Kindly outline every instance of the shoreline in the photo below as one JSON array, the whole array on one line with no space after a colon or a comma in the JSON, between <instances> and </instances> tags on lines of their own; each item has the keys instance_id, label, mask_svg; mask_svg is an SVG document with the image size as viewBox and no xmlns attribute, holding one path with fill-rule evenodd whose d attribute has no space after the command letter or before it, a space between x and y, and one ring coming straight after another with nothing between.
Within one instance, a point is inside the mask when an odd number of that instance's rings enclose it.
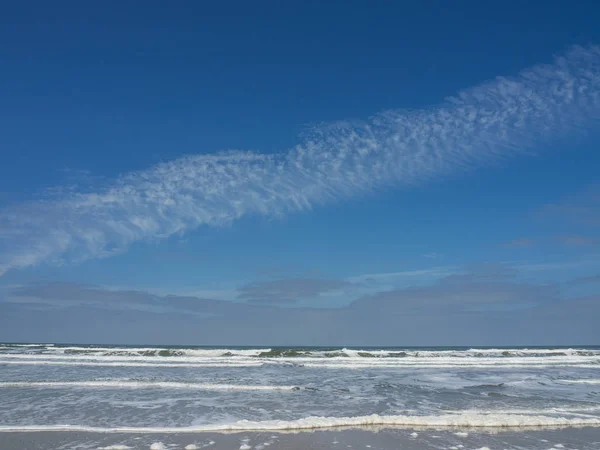
<instances>
[{"instance_id":1,"label":"shoreline","mask_svg":"<svg viewBox=\"0 0 600 450\"><path fill-rule=\"evenodd\" d=\"M212 450L249 449L261 450L282 449L292 450L309 449L368 449L390 450L400 448L409 450L442 449L456 450L469 449L526 448L530 450L567 449L592 450L600 447L600 428L591 427L552 429L505 430L501 432L468 429L438 430L384 428L320 430L286 433L276 432L235 432L219 433L211 432L191 434L171 433L147 435L137 435L126 433L113 434L59 431L55 432L7 432L0 434L0 447L4 450L37 450L78 448L111 450L144 449L162 450L169 449L184 449L191 450L204 448Z\"/></svg>"},{"instance_id":2,"label":"shoreline","mask_svg":"<svg viewBox=\"0 0 600 450\"><path fill-rule=\"evenodd\" d=\"M334 432L357 431L371 432L375 433L386 430L428 432L432 431L445 432L459 432L489 434L552 431L587 429L597 429L600 433L600 419L591 424L586 422L579 424L549 425L538 425L532 424L509 426L511 425L468 425L400 424L378 423L359 425L331 425L282 428L268 427L261 428L243 427L232 425L215 426L165 427L124 427L106 428L82 426L57 425L39 426L0 426L0 437L5 434L26 434L30 433L71 434L80 433L84 434L115 435L123 434L134 435L208 435L212 434L225 435L236 435L248 433L275 433L283 435L289 435L308 434L320 432Z\"/></svg>"}]
</instances>

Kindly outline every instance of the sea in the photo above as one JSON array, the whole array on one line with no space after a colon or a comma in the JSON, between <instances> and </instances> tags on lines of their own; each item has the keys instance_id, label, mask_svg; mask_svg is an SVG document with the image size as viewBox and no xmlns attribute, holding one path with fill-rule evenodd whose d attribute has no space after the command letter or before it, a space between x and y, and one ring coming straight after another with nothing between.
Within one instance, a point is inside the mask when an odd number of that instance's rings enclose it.
<instances>
[{"instance_id":1,"label":"sea","mask_svg":"<svg viewBox=\"0 0 600 450\"><path fill-rule=\"evenodd\" d=\"M227 347L199 347L26 344L0 343L0 449L151 449L240 448L409 448L466 449L471 448L600 449L600 347L461 348L457 347L415 348Z\"/></svg>"}]
</instances>

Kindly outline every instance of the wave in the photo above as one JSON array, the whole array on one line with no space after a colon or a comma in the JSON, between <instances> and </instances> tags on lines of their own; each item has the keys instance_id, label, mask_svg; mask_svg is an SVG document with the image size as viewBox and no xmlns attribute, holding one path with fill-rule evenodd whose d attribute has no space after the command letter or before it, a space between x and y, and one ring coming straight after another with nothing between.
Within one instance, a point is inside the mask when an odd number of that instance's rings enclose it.
<instances>
[{"instance_id":1,"label":"wave","mask_svg":"<svg viewBox=\"0 0 600 450\"><path fill-rule=\"evenodd\" d=\"M337 361L330 359L320 361L312 358L305 360L296 358L273 360L246 359L234 360L202 359L192 360L188 359L163 361L131 357L121 358L110 357L100 358L71 358L53 359L45 357L25 358L19 357L12 359L3 354L0 358L0 366L8 364L17 365L85 366L124 367L159 367L170 368L193 367L216 368L235 368L269 366L267 365L330 369L369 369L404 368L409 369L428 368L433 369L462 368L466 369L487 368L539 368L558 367L587 368L600 366L600 362L597 358L585 360L540 360L536 361L506 360L501 361L493 360L474 360L470 361L449 359L441 361L414 360L410 361L405 360L397 361L369 359L365 361L358 358L343 358Z\"/></svg>"},{"instance_id":2,"label":"wave","mask_svg":"<svg viewBox=\"0 0 600 450\"><path fill-rule=\"evenodd\" d=\"M21 347L38 348L53 347L56 345L54 344L10 344L0 343L0 348L7 348L14 347L18 348Z\"/></svg>"},{"instance_id":3,"label":"wave","mask_svg":"<svg viewBox=\"0 0 600 450\"><path fill-rule=\"evenodd\" d=\"M175 389L198 390L230 390L253 391L291 391L300 390L301 388L297 386L263 385L244 385L222 384L198 383L172 382L123 381L90 381L38 382L23 381L19 382L0 382L0 388L33 388L37 387L50 388L101 388L124 389Z\"/></svg>"},{"instance_id":4,"label":"wave","mask_svg":"<svg viewBox=\"0 0 600 450\"><path fill-rule=\"evenodd\" d=\"M431 369L522 368L570 367L575 368L600 367L600 348L562 349L432 349L426 350L402 349L294 348L182 348L82 346L62 346L34 344L0 344L0 365L14 364L21 365L133 367L183 367L230 368L257 367L271 365L327 369L375 369L406 368L410 369L425 368Z\"/></svg>"},{"instance_id":5,"label":"wave","mask_svg":"<svg viewBox=\"0 0 600 450\"><path fill-rule=\"evenodd\" d=\"M194 357L205 358L209 357L222 358L228 357L279 358L413 358L423 359L444 358L493 358L502 359L509 358L582 357L600 357L600 348L558 348L536 349L518 348L480 349L476 348L464 349L365 349L333 348L323 349L292 347L286 348L208 348L120 347L86 346L57 346L53 344L0 344L0 354L33 354L73 356L97 356L108 357L112 356L133 357L159 357L163 358Z\"/></svg>"},{"instance_id":6,"label":"wave","mask_svg":"<svg viewBox=\"0 0 600 450\"><path fill-rule=\"evenodd\" d=\"M106 447L98 447L97 450L128 450L133 448L125 445L110 445Z\"/></svg>"},{"instance_id":7,"label":"wave","mask_svg":"<svg viewBox=\"0 0 600 450\"><path fill-rule=\"evenodd\" d=\"M291 360L307 362L324 362L356 360L363 360L362 363L369 364L385 363L402 364L416 363L421 364L430 363L435 364L447 361L456 361L462 364L476 364L488 362L496 364L503 364L509 362L518 362L524 364L534 364L538 362L555 362L559 363L563 361L579 362L596 361L600 363L600 355L588 356L551 356L532 358L510 357L501 358L489 357L481 357L469 358L452 356L427 358L423 357L381 358L373 356L368 357L362 352L358 351L356 355L347 354L331 356L323 358L308 354L287 356L283 354L275 357L267 356L249 357L245 356L221 357L209 355L195 356L172 356L168 358L160 358L145 355L116 353L106 354L68 354L10 353L0 354L0 359L45 359L50 360L54 359L65 360L109 360L122 361L126 360L139 361L162 361L166 363L176 361L218 361L222 362L247 360L256 362L261 359L270 360Z\"/></svg>"},{"instance_id":8,"label":"wave","mask_svg":"<svg viewBox=\"0 0 600 450\"><path fill-rule=\"evenodd\" d=\"M333 428L381 426L413 428L486 428L491 429L518 428L563 427L583 426L600 427L600 417L568 417L522 414L508 414L470 411L461 413L425 416L381 415L374 415L351 417L328 417L312 416L296 420L240 421L228 424L219 424L197 425L186 427L96 427L81 425L8 425L0 426L0 432L25 432L58 431L113 433L184 433L242 431L268 431L309 430Z\"/></svg>"},{"instance_id":9,"label":"wave","mask_svg":"<svg viewBox=\"0 0 600 450\"><path fill-rule=\"evenodd\" d=\"M254 363L250 362L212 363L163 363L123 361L73 361L51 360L0 360L0 366L4 364L21 365L43 365L66 366L82 366L119 367L165 367L170 368L193 367L209 367L213 368L242 367L252 367L261 366L265 364L258 361Z\"/></svg>"},{"instance_id":10,"label":"wave","mask_svg":"<svg viewBox=\"0 0 600 450\"><path fill-rule=\"evenodd\" d=\"M97 450L128 450L132 448L126 445L110 445L106 447L98 447Z\"/></svg>"},{"instance_id":11,"label":"wave","mask_svg":"<svg viewBox=\"0 0 600 450\"><path fill-rule=\"evenodd\" d=\"M256 349L198 349L147 347L142 347L138 348L128 347L66 346L45 345L36 344L0 344L0 352L14 350L21 352L26 351L22 354L81 355L110 356L127 356L168 357L188 356L207 357L248 356L257 356L262 353L271 351L271 349L258 348ZM38 349L45 351L41 353L30 351Z\"/></svg>"},{"instance_id":12,"label":"wave","mask_svg":"<svg viewBox=\"0 0 600 450\"><path fill-rule=\"evenodd\" d=\"M600 384L600 379L561 379L559 380L554 380L556 381L564 383L581 384Z\"/></svg>"}]
</instances>

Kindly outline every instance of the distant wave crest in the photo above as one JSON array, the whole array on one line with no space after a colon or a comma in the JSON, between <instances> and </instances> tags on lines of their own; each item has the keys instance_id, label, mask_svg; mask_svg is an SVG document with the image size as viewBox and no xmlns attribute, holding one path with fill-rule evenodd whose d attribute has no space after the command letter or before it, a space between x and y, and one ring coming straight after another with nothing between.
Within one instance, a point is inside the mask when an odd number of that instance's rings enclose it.
<instances>
[{"instance_id":1,"label":"distant wave crest","mask_svg":"<svg viewBox=\"0 0 600 450\"><path fill-rule=\"evenodd\" d=\"M248 367L272 364L327 368L396 367L426 367L430 368L457 367L549 367L555 366L578 367L600 365L600 348L557 348L439 349L384 348L380 349L316 348L184 348L152 347L69 346L34 344L0 344L0 364L108 366L154 367Z\"/></svg>"}]
</instances>

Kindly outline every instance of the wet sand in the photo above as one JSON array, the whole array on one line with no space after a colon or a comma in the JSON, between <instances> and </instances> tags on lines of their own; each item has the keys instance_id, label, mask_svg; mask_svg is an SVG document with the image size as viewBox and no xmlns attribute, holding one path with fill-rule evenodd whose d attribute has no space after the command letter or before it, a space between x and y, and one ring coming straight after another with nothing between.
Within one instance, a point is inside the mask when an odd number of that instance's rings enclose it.
<instances>
[{"instance_id":1,"label":"wet sand","mask_svg":"<svg viewBox=\"0 0 600 450\"><path fill-rule=\"evenodd\" d=\"M40 450L103 449L117 450L126 448L162 450L168 449L247 450L261 450L284 449L289 450L312 449L362 449L385 450L399 449L414 450L432 449L441 450L505 449L550 450L600 450L600 428L536 429L513 431L497 431L466 429L441 430L423 429L357 429L319 430L311 432L287 433L259 432L230 433L162 434L143 435L66 432L34 432L18 433L12 432L0 433L0 450Z\"/></svg>"}]
</instances>

